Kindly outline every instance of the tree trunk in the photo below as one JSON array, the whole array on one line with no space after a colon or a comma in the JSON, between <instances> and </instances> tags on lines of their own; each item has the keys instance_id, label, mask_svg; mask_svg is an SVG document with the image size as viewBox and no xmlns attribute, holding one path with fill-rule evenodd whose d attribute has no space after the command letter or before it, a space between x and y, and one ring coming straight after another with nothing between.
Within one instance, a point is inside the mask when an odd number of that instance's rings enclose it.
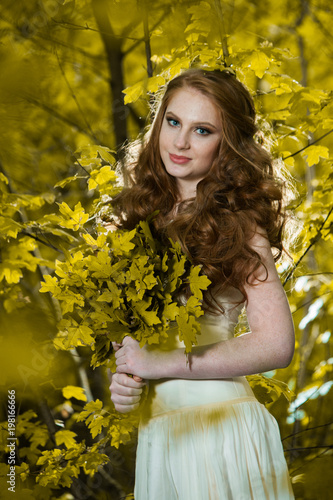
<instances>
[{"instance_id":1,"label":"tree trunk","mask_svg":"<svg viewBox=\"0 0 333 500\"><path fill-rule=\"evenodd\" d=\"M122 92L124 88L123 67L122 63L123 59L122 44L121 39L116 37L110 22L106 6L107 2L104 0L92 0L92 6L95 18L105 47L110 73L110 86L112 97L112 105L113 125L117 149L127 140L127 128L126 117L129 111L125 108L124 101L124 96Z\"/></svg>"}]
</instances>

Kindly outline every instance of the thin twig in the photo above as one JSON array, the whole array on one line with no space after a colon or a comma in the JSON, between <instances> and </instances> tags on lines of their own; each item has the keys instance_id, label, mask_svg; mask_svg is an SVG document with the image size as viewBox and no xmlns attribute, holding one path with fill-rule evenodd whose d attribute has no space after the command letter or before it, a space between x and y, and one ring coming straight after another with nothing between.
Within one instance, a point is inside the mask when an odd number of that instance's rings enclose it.
<instances>
[{"instance_id":1,"label":"thin twig","mask_svg":"<svg viewBox=\"0 0 333 500\"><path fill-rule=\"evenodd\" d=\"M310 430L315 430L315 429L324 427L329 426L333 424L333 421L327 423L312 427L309 427L300 431L299 431L296 433L292 433L285 437L280 440L283 441L290 438L290 437L294 437L294 436Z\"/></svg>"},{"instance_id":2,"label":"thin twig","mask_svg":"<svg viewBox=\"0 0 333 500\"><path fill-rule=\"evenodd\" d=\"M23 230L22 233L23 234L46 246L56 251L61 254L63 254L63 250L61 250L53 245L52 243L49 243L43 240L37 236L32 234L25 230Z\"/></svg>"},{"instance_id":3,"label":"thin twig","mask_svg":"<svg viewBox=\"0 0 333 500\"><path fill-rule=\"evenodd\" d=\"M304 467L310 463L308 462L310 462L325 454L328 450L326 449L321 452L317 454L317 455L301 465L296 469L295 468L292 472L293 475L295 475L295 471L296 472Z\"/></svg>"},{"instance_id":4,"label":"thin twig","mask_svg":"<svg viewBox=\"0 0 333 500\"><path fill-rule=\"evenodd\" d=\"M333 274L333 272L328 271L324 271L322 272L310 273L302 274L302 278L304 276L311 276L324 275L328 275L326 274L330 275Z\"/></svg>"},{"instance_id":5,"label":"thin twig","mask_svg":"<svg viewBox=\"0 0 333 500\"><path fill-rule=\"evenodd\" d=\"M315 243L317 242L321 235L321 232L333 211L333 206L332 206L327 215L325 219L318 230L316 235L312 240L310 244L295 264L291 270L288 274L283 283L283 286L287 285L286 284L289 280L300 263Z\"/></svg>"},{"instance_id":6,"label":"thin twig","mask_svg":"<svg viewBox=\"0 0 333 500\"><path fill-rule=\"evenodd\" d=\"M76 105L91 135L94 139L96 143L98 142L97 138L94 133L90 125L76 96L70 84L63 68L61 64L57 50L56 51L56 55L59 67L67 86Z\"/></svg>"},{"instance_id":7,"label":"thin twig","mask_svg":"<svg viewBox=\"0 0 333 500\"><path fill-rule=\"evenodd\" d=\"M333 132L333 129L332 129L326 133L314 141L313 141L306 146L295 152L281 159L283 160L283 161L291 157L293 157L305 150L311 146L315 144Z\"/></svg>"},{"instance_id":8,"label":"thin twig","mask_svg":"<svg viewBox=\"0 0 333 500\"><path fill-rule=\"evenodd\" d=\"M80 25L67 21L58 21L52 17L52 21L57 24L59 24L64 27L68 26L74 28L78 30L83 30L95 32L101 35L108 36L110 36L110 32L109 32L94 28L92 28L87 24L84 26ZM142 40L135 37L117 35L113 33L114 34L111 35L120 40L125 39L132 40L136 42Z\"/></svg>"},{"instance_id":9,"label":"thin twig","mask_svg":"<svg viewBox=\"0 0 333 500\"><path fill-rule=\"evenodd\" d=\"M89 131L86 130L78 124L67 117L63 115L62 115L57 111L44 103L39 102L37 99L30 97L26 97L25 99L32 104L40 108L49 113L49 114L63 122L81 132L89 137L95 142L95 137L91 135Z\"/></svg>"},{"instance_id":10,"label":"thin twig","mask_svg":"<svg viewBox=\"0 0 333 500\"><path fill-rule=\"evenodd\" d=\"M292 314L294 315L296 312L300 310L304 307L305 307L309 304L321 297L328 294L332 294L333 292L332 290L330 290L324 293L313 297L309 300L305 302L300 306L294 310L293 310Z\"/></svg>"},{"instance_id":11,"label":"thin twig","mask_svg":"<svg viewBox=\"0 0 333 500\"><path fill-rule=\"evenodd\" d=\"M321 446L315 446L303 447L299 447L291 448L287 450L284 451L286 452L297 451L301 451L315 449L320 449L324 448L325 450L332 449L333 447L333 445L323 445Z\"/></svg>"}]
</instances>

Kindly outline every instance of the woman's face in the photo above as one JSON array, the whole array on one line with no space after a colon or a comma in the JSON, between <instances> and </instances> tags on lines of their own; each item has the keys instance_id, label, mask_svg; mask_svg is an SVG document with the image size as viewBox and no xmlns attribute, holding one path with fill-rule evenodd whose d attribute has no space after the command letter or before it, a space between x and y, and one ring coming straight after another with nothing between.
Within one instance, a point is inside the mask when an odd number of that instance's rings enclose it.
<instances>
[{"instance_id":1,"label":"woman's face","mask_svg":"<svg viewBox=\"0 0 333 500\"><path fill-rule=\"evenodd\" d=\"M195 196L197 183L206 176L216 156L221 139L221 121L218 109L209 98L199 91L192 88L178 89L171 99L166 109L161 128L159 140L160 155L167 172L175 178L183 200Z\"/></svg>"}]
</instances>

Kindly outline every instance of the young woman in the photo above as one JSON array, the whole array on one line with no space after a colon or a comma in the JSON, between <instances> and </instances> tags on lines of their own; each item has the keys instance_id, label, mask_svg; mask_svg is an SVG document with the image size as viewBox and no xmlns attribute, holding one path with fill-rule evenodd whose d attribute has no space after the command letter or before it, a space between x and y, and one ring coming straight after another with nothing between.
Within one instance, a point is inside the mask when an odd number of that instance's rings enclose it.
<instances>
[{"instance_id":1,"label":"young woman","mask_svg":"<svg viewBox=\"0 0 333 500\"><path fill-rule=\"evenodd\" d=\"M255 398L244 376L288 366L294 353L294 331L289 306L275 267L275 262L282 254L282 232L285 222L282 195L283 186L274 176L271 158L254 138L256 131L254 106L250 95L243 85L229 72L192 69L170 81L155 116L149 135L131 172L132 183L114 202L120 226L129 229L155 211L160 210L153 223L156 237L177 239L194 264L200 264L212 283L204 296L205 315L201 318L201 334L186 361L183 344L172 334L166 346L140 348L138 342L126 336L121 345L115 345L117 371L112 377L111 398L117 410L124 413L139 408L143 385L149 381L149 394L142 411L137 452L135 500L289 500L293 496L276 421ZM233 335L239 312L244 303L251 332L237 337ZM186 300L187 290L180 292L180 300Z\"/></svg>"}]
</instances>

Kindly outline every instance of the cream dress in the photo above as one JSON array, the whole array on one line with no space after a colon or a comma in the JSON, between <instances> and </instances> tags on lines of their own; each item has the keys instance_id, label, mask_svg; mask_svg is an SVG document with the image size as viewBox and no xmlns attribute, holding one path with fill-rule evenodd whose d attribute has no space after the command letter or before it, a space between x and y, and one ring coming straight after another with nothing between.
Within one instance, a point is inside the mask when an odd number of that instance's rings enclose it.
<instances>
[{"instance_id":1,"label":"cream dress","mask_svg":"<svg viewBox=\"0 0 333 500\"><path fill-rule=\"evenodd\" d=\"M163 379L149 382L149 394L143 410L139 431L136 465L135 500L287 500L294 499L276 420L256 399L245 377L238 377L229 379L211 380ZM230 294L221 302L226 311L224 315L214 316L207 313L200 319L201 334L198 338L198 345L206 345L225 340L233 336L240 308L233 305L235 294ZM184 347L174 335L167 348Z\"/></svg>"}]
</instances>

